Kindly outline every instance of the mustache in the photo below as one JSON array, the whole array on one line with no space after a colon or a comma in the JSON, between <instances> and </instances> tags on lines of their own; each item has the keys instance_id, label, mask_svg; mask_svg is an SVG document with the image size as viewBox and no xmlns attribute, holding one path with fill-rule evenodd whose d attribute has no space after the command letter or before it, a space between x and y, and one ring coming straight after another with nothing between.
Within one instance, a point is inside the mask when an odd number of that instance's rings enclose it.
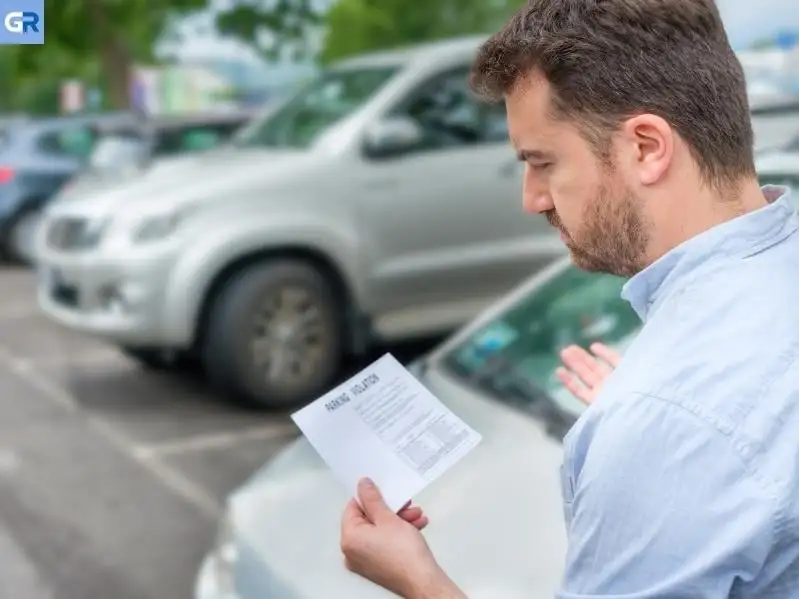
<instances>
[{"instance_id":1,"label":"mustache","mask_svg":"<svg viewBox=\"0 0 799 599\"><path fill-rule=\"evenodd\" d=\"M564 231L562 224L557 214L553 209L544 213L550 225L562 231Z\"/></svg>"}]
</instances>

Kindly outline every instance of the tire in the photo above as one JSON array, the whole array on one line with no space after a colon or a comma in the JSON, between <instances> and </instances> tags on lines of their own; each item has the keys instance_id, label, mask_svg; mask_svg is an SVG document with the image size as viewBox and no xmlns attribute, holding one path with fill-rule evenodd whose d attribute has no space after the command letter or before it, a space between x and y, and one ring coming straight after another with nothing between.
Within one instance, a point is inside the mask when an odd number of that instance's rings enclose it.
<instances>
[{"instance_id":1,"label":"tire","mask_svg":"<svg viewBox=\"0 0 799 599\"><path fill-rule=\"evenodd\" d=\"M8 238L6 242L5 253L14 263L30 266L36 262L35 250L35 237L36 231L41 221L42 213L41 209L37 207L29 207L24 209L15 217L8 230Z\"/></svg>"},{"instance_id":2,"label":"tire","mask_svg":"<svg viewBox=\"0 0 799 599\"><path fill-rule=\"evenodd\" d=\"M311 400L326 390L340 370L344 354L345 322L343 302L327 279L311 265L303 261L282 259L255 264L235 274L213 300L201 344L201 353L204 369L210 382L232 399L247 407L265 409L293 407ZM269 363L280 370L275 375L268 372Z\"/></svg>"}]
</instances>

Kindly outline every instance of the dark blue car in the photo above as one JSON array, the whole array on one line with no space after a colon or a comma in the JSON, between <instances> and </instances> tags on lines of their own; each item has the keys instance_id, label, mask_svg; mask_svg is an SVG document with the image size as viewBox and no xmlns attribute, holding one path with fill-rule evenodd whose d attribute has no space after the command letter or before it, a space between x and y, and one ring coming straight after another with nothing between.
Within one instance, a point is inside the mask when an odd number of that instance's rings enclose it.
<instances>
[{"instance_id":1,"label":"dark blue car","mask_svg":"<svg viewBox=\"0 0 799 599\"><path fill-rule=\"evenodd\" d=\"M0 122L0 250L4 256L13 260L24 261L30 254L26 249L32 241L34 228L38 221L39 211L70 178L82 168L96 141L98 127L109 123L133 121L135 116L127 113L108 113L100 115L84 115L40 119L14 118Z\"/></svg>"}]
</instances>

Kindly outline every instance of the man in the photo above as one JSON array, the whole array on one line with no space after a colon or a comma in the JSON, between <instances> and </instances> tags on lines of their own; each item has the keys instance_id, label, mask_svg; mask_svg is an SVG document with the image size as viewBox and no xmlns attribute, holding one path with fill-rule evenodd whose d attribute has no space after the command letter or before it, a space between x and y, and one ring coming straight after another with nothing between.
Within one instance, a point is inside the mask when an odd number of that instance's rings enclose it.
<instances>
[{"instance_id":1,"label":"man","mask_svg":"<svg viewBox=\"0 0 799 599\"><path fill-rule=\"evenodd\" d=\"M526 210L543 214L558 228L578 267L631 277L622 294L645 322L642 330L565 440L562 487L569 543L560 599L721 599L785 599L799 596L799 218L785 188L759 188L753 161L753 141L744 77L712 0L532 0L480 50L473 72L474 87L492 98L504 98L512 141L525 166L523 200ZM418 507L391 514L374 486L364 481L358 489L362 507L354 499L346 508L342 521L341 546L349 569L408 599L447 599L466 596L438 565L419 530L427 521Z\"/></svg>"}]
</instances>

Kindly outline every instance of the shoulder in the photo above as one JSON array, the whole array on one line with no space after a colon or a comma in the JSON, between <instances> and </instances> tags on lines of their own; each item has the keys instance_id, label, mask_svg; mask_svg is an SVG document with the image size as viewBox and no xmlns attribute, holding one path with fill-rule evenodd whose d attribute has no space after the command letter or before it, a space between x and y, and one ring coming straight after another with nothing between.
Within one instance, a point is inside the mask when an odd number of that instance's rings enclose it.
<instances>
[{"instance_id":1,"label":"shoulder","mask_svg":"<svg viewBox=\"0 0 799 599\"><path fill-rule=\"evenodd\" d=\"M630 473L653 469L663 473L670 472L684 479L695 477L703 478L706 485L713 482L707 471L712 470L719 474L717 482L723 488L730 488L723 477L733 475L739 480L751 482L753 490L767 499L773 498L772 485L761 475L745 440L739 436L736 429L692 401L681 401L636 392L623 395L590 408L565 438L566 459L569 472L575 484L583 487L609 474L618 473L620 466ZM642 484L648 477L639 477Z\"/></svg>"},{"instance_id":2,"label":"shoulder","mask_svg":"<svg viewBox=\"0 0 799 599\"><path fill-rule=\"evenodd\" d=\"M769 423L781 422L788 434L799 434L799 420L792 416L799 382L799 277L780 269L760 269L755 262L740 261L722 265L663 299L630 348L600 403L615 403L615 396L636 396L650 397L650 403L661 403L657 409L673 414L679 408L705 420L718 430L734 430L737 437L747 436L752 443L769 444L774 430L767 431Z\"/></svg>"}]
</instances>

